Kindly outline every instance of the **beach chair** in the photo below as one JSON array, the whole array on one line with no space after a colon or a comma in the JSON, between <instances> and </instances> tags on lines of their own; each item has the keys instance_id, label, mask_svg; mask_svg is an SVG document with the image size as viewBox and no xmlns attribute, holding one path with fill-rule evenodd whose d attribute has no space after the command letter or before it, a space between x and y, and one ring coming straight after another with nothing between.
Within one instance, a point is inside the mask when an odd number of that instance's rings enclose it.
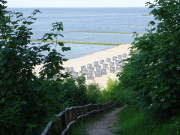
<instances>
[{"instance_id":1,"label":"beach chair","mask_svg":"<svg viewBox=\"0 0 180 135\"><path fill-rule=\"evenodd\" d=\"M110 73L115 73L115 67L110 67Z\"/></svg>"},{"instance_id":2,"label":"beach chair","mask_svg":"<svg viewBox=\"0 0 180 135\"><path fill-rule=\"evenodd\" d=\"M122 59L122 55L118 55L118 59Z\"/></svg>"},{"instance_id":3,"label":"beach chair","mask_svg":"<svg viewBox=\"0 0 180 135\"><path fill-rule=\"evenodd\" d=\"M92 67L92 64L87 64L87 68Z\"/></svg>"},{"instance_id":4,"label":"beach chair","mask_svg":"<svg viewBox=\"0 0 180 135\"><path fill-rule=\"evenodd\" d=\"M102 76L101 71L95 71L95 77L101 77Z\"/></svg>"},{"instance_id":5,"label":"beach chair","mask_svg":"<svg viewBox=\"0 0 180 135\"><path fill-rule=\"evenodd\" d=\"M95 71L94 70L94 67L88 67L87 70L91 72Z\"/></svg>"},{"instance_id":6,"label":"beach chair","mask_svg":"<svg viewBox=\"0 0 180 135\"><path fill-rule=\"evenodd\" d=\"M96 66L96 71L100 71L101 70L101 66L99 65L100 66Z\"/></svg>"},{"instance_id":7,"label":"beach chair","mask_svg":"<svg viewBox=\"0 0 180 135\"><path fill-rule=\"evenodd\" d=\"M116 65L116 69L117 71L121 71L122 69L123 68L119 65Z\"/></svg>"},{"instance_id":8,"label":"beach chair","mask_svg":"<svg viewBox=\"0 0 180 135\"><path fill-rule=\"evenodd\" d=\"M94 80L94 76L90 74L87 74L87 80Z\"/></svg>"},{"instance_id":9,"label":"beach chair","mask_svg":"<svg viewBox=\"0 0 180 135\"><path fill-rule=\"evenodd\" d=\"M100 65L99 64L99 62L98 61L94 61L94 66Z\"/></svg>"},{"instance_id":10,"label":"beach chair","mask_svg":"<svg viewBox=\"0 0 180 135\"><path fill-rule=\"evenodd\" d=\"M125 52L123 55L123 58L126 58L127 56L127 54Z\"/></svg>"},{"instance_id":11,"label":"beach chair","mask_svg":"<svg viewBox=\"0 0 180 135\"><path fill-rule=\"evenodd\" d=\"M73 78L77 78L78 76L78 72L73 72L71 73L73 77Z\"/></svg>"},{"instance_id":12,"label":"beach chair","mask_svg":"<svg viewBox=\"0 0 180 135\"><path fill-rule=\"evenodd\" d=\"M101 69L101 74L103 75L107 75L107 70L105 69Z\"/></svg>"},{"instance_id":13,"label":"beach chair","mask_svg":"<svg viewBox=\"0 0 180 135\"><path fill-rule=\"evenodd\" d=\"M74 68L72 67L66 67L65 70L66 72L70 73L74 72Z\"/></svg>"},{"instance_id":14,"label":"beach chair","mask_svg":"<svg viewBox=\"0 0 180 135\"><path fill-rule=\"evenodd\" d=\"M114 62L110 62L109 65L110 67L114 66Z\"/></svg>"},{"instance_id":15,"label":"beach chair","mask_svg":"<svg viewBox=\"0 0 180 135\"><path fill-rule=\"evenodd\" d=\"M106 62L111 62L111 58L106 58Z\"/></svg>"},{"instance_id":16,"label":"beach chair","mask_svg":"<svg viewBox=\"0 0 180 135\"><path fill-rule=\"evenodd\" d=\"M108 68L108 64L103 64L103 68L105 69Z\"/></svg>"},{"instance_id":17,"label":"beach chair","mask_svg":"<svg viewBox=\"0 0 180 135\"><path fill-rule=\"evenodd\" d=\"M65 67L65 72L69 72L69 68L67 67Z\"/></svg>"},{"instance_id":18,"label":"beach chair","mask_svg":"<svg viewBox=\"0 0 180 135\"><path fill-rule=\"evenodd\" d=\"M87 68L86 67L85 65L84 65L82 66L81 67L81 71Z\"/></svg>"},{"instance_id":19,"label":"beach chair","mask_svg":"<svg viewBox=\"0 0 180 135\"><path fill-rule=\"evenodd\" d=\"M83 75L84 74L87 74L89 72L87 71L89 70L85 69L81 71Z\"/></svg>"},{"instance_id":20,"label":"beach chair","mask_svg":"<svg viewBox=\"0 0 180 135\"><path fill-rule=\"evenodd\" d=\"M121 60L120 62L120 60L116 60L115 63L116 65L120 65Z\"/></svg>"},{"instance_id":21,"label":"beach chair","mask_svg":"<svg viewBox=\"0 0 180 135\"><path fill-rule=\"evenodd\" d=\"M87 75L93 75L93 71L89 71L88 70Z\"/></svg>"},{"instance_id":22,"label":"beach chair","mask_svg":"<svg viewBox=\"0 0 180 135\"><path fill-rule=\"evenodd\" d=\"M117 56L113 56L112 60L115 61L117 60Z\"/></svg>"},{"instance_id":23,"label":"beach chair","mask_svg":"<svg viewBox=\"0 0 180 135\"><path fill-rule=\"evenodd\" d=\"M97 66L99 64L98 61L94 61L94 66Z\"/></svg>"},{"instance_id":24,"label":"beach chair","mask_svg":"<svg viewBox=\"0 0 180 135\"><path fill-rule=\"evenodd\" d=\"M104 64L104 60L100 60L100 64Z\"/></svg>"}]
</instances>

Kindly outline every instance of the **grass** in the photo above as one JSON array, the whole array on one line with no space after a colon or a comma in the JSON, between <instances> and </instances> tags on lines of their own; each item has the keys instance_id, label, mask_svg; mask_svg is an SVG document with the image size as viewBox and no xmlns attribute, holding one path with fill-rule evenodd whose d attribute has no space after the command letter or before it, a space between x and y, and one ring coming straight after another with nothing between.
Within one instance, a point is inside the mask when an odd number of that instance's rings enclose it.
<instances>
[{"instance_id":1,"label":"grass","mask_svg":"<svg viewBox=\"0 0 180 135\"><path fill-rule=\"evenodd\" d=\"M155 122L152 118L148 117L145 117L144 112L135 107L131 106L129 106L126 108L118 114L119 120L118 124L115 126L120 127L115 133L115 134L120 135L180 135L180 113L173 117L163 122L158 122L160 123Z\"/></svg>"},{"instance_id":2,"label":"grass","mask_svg":"<svg viewBox=\"0 0 180 135\"><path fill-rule=\"evenodd\" d=\"M78 32L91 33L105 33L118 34L135 34L132 32L105 32L91 31L70 31L73 32ZM145 33L135 33L138 34L147 34Z\"/></svg>"},{"instance_id":3,"label":"grass","mask_svg":"<svg viewBox=\"0 0 180 135\"><path fill-rule=\"evenodd\" d=\"M89 42L85 42L71 41L56 41L52 40L54 41L50 40L52 41L45 41L48 42L61 42L66 43L79 44L86 44L99 45L121 45L123 44L117 43L103 43ZM29 41L41 42L41 40L31 40Z\"/></svg>"}]
</instances>

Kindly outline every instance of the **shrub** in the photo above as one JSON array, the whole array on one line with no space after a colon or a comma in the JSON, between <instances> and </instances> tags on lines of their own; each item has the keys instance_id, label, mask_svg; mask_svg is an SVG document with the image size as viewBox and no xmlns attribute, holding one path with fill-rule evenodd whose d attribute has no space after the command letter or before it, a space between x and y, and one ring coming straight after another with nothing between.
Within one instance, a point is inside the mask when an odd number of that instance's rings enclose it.
<instances>
[{"instance_id":1,"label":"shrub","mask_svg":"<svg viewBox=\"0 0 180 135\"><path fill-rule=\"evenodd\" d=\"M101 96L101 89L99 85L95 83L93 83L88 85L87 86L87 93L86 91L87 96L88 100L87 98L88 102L89 103L93 103L93 104L97 103L97 99Z\"/></svg>"}]
</instances>

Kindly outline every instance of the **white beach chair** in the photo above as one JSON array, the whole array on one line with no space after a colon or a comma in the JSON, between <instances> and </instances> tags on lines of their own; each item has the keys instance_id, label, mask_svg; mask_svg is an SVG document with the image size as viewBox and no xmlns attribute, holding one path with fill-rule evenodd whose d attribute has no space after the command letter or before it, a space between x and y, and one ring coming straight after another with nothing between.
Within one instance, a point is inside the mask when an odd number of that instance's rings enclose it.
<instances>
[{"instance_id":1,"label":"white beach chair","mask_svg":"<svg viewBox=\"0 0 180 135\"><path fill-rule=\"evenodd\" d=\"M95 71L94 70L94 67L88 67L87 70L91 72Z\"/></svg>"},{"instance_id":2,"label":"white beach chair","mask_svg":"<svg viewBox=\"0 0 180 135\"><path fill-rule=\"evenodd\" d=\"M108 64L103 64L103 68L105 69L108 68Z\"/></svg>"},{"instance_id":3,"label":"white beach chair","mask_svg":"<svg viewBox=\"0 0 180 135\"><path fill-rule=\"evenodd\" d=\"M78 76L78 72L73 72L71 73L73 77L73 78L77 78Z\"/></svg>"},{"instance_id":4,"label":"white beach chair","mask_svg":"<svg viewBox=\"0 0 180 135\"><path fill-rule=\"evenodd\" d=\"M109 65L110 67L114 66L114 62L110 62Z\"/></svg>"},{"instance_id":5,"label":"white beach chair","mask_svg":"<svg viewBox=\"0 0 180 135\"><path fill-rule=\"evenodd\" d=\"M94 66L97 66L99 64L98 61L94 61Z\"/></svg>"},{"instance_id":6,"label":"white beach chair","mask_svg":"<svg viewBox=\"0 0 180 135\"><path fill-rule=\"evenodd\" d=\"M127 56L127 54L125 52L123 55L123 58L126 58Z\"/></svg>"},{"instance_id":7,"label":"white beach chair","mask_svg":"<svg viewBox=\"0 0 180 135\"><path fill-rule=\"evenodd\" d=\"M92 64L87 64L87 68L92 67Z\"/></svg>"},{"instance_id":8,"label":"white beach chair","mask_svg":"<svg viewBox=\"0 0 180 135\"><path fill-rule=\"evenodd\" d=\"M95 77L101 77L102 76L101 71L95 71Z\"/></svg>"},{"instance_id":9,"label":"white beach chair","mask_svg":"<svg viewBox=\"0 0 180 135\"><path fill-rule=\"evenodd\" d=\"M86 66L84 65L82 66L81 67L81 71L86 69Z\"/></svg>"},{"instance_id":10,"label":"white beach chair","mask_svg":"<svg viewBox=\"0 0 180 135\"><path fill-rule=\"evenodd\" d=\"M94 76L90 74L87 74L87 80L94 80Z\"/></svg>"},{"instance_id":11,"label":"white beach chair","mask_svg":"<svg viewBox=\"0 0 180 135\"><path fill-rule=\"evenodd\" d=\"M106 58L106 62L111 62L111 58Z\"/></svg>"},{"instance_id":12,"label":"white beach chair","mask_svg":"<svg viewBox=\"0 0 180 135\"><path fill-rule=\"evenodd\" d=\"M100 71L101 70L101 66L99 65L100 66L96 66L96 71Z\"/></svg>"},{"instance_id":13,"label":"white beach chair","mask_svg":"<svg viewBox=\"0 0 180 135\"><path fill-rule=\"evenodd\" d=\"M84 73L85 75L89 72L87 71L89 70L85 69L81 71L83 75Z\"/></svg>"},{"instance_id":14,"label":"white beach chair","mask_svg":"<svg viewBox=\"0 0 180 135\"><path fill-rule=\"evenodd\" d=\"M118 59L122 59L122 55L118 55Z\"/></svg>"},{"instance_id":15,"label":"white beach chair","mask_svg":"<svg viewBox=\"0 0 180 135\"><path fill-rule=\"evenodd\" d=\"M110 73L115 73L115 67L110 67Z\"/></svg>"},{"instance_id":16,"label":"white beach chair","mask_svg":"<svg viewBox=\"0 0 180 135\"><path fill-rule=\"evenodd\" d=\"M116 65L116 69L117 71L121 71L122 69L123 68L119 65Z\"/></svg>"},{"instance_id":17,"label":"white beach chair","mask_svg":"<svg viewBox=\"0 0 180 135\"><path fill-rule=\"evenodd\" d=\"M115 61L117 60L117 56L113 56L112 60Z\"/></svg>"},{"instance_id":18,"label":"white beach chair","mask_svg":"<svg viewBox=\"0 0 180 135\"><path fill-rule=\"evenodd\" d=\"M107 75L107 70L105 69L101 69L101 74L103 75Z\"/></svg>"},{"instance_id":19,"label":"white beach chair","mask_svg":"<svg viewBox=\"0 0 180 135\"><path fill-rule=\"evenodd\" d=\"M100 60L100 64L104 64L104 60Z\"/></svg>"}]
</instances>

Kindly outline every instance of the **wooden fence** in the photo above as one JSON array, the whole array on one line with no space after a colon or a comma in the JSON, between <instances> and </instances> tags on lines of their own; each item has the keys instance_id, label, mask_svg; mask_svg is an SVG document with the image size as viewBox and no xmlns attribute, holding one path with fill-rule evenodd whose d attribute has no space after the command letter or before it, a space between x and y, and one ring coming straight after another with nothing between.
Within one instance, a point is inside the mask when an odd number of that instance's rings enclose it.
<instances>
[{"instance_id":1,"label":"wooden fence","mask_svg":"<svg viewBox=\"0 0 180 135\"><path fill-rule=\"evenodd\" d=\"M111 109L117 105L115 101L114 100L103 104L90 104L83 106L77 106L68 108L64 111L55 116L57 117L57 119L53 121L53 120L49 122L44 130L41 134L42 135L54 135L58 134L65 135L69 135L73 126L79 121L85 119L93 117L99 114L103 113L107 110Z\"/></svg>"}]
</instances>

